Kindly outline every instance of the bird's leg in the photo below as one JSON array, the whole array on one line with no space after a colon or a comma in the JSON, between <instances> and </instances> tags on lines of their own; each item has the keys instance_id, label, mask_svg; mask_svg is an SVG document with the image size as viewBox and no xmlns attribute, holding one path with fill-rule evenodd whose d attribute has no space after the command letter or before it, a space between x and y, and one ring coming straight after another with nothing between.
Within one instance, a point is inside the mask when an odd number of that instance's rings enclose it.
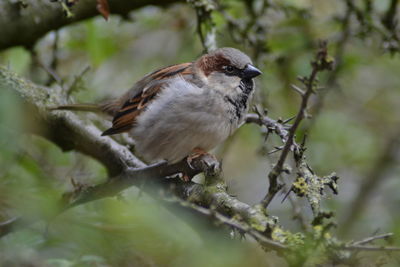
<instances>
[{"instance_id":1,"label":"bird's leg","mask_svg":"<svg viewBox=\"0 0 400 267\"><path fill-rule=\"evenodd\" d=\"M192 152L186 159L187 163L191 169L198 169L198 165L200 161L202 166L205 172L210 172L212 173L217 171L217 168L219 171L219 163L215 156L211 154L200 148L195 148ZM186 182L190 181L193 177L193 175L188 175L187 173L183 173L182 180Z\"/></svg>"},{"instance_id":2,"label":"bird's leg","mask_svg":"<svg viewBox=\"0 0 400 267\"><path fill-rule=\"evenodd\" d=\"M208 152L200 148L197 148L197 147L193 149L191 154L187 157L187 162L190 167L193 168L192 164L193 160L198 159L200 157L206 156L206 155L216 160L217 162L217 160L214 155L209 154Z\"/></svg>"},{"instance_id":3,"label":"bird's leg","mask_svg":"<svg viewBox=\"0 0 400 267\"><path fill-rule=\"evenodd\" d=\"M183 173L182 173L182 177L180 178L185 182L187 182L192 181L190 180L194 177L192 176L187 175L189 174Z\"/></svg>"}]
</instances>

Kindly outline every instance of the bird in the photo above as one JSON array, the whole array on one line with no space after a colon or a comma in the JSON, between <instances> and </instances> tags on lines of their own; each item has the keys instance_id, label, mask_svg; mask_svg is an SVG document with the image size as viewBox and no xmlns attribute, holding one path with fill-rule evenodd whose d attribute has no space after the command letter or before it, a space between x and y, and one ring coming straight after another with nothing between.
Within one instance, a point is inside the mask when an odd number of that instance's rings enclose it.
<instances>
[{"instance_id":1,"label":"bird","mask_svg":"<svg viewBox=\"0 0 400 267\"><path fill-rule=\"evenodd\" d=\"M135 142L135 150L146 162L151 163L164 160L172 164L188 158L207 153L235 132L244 121L255 87L253 79L263 73L254 66L249 56L237 49L228 47L223 47L202 55L192 62L177 64L162 68L148 74L134 84L132 88L120 97L98 104L75 104L59 106L55 109L94 111L100 111L112 116L112 126L103 132L102 137L127 132Z\"/></svg>"}]
</instances>

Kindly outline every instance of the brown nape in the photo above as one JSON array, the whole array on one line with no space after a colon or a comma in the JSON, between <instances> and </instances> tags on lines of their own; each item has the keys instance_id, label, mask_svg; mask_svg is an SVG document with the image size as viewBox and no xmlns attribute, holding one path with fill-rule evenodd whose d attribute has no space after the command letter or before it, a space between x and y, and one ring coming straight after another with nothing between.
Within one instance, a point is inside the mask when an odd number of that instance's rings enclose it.
<instances>
[{"instance_id":1,"label":"brown nape","mask_svg":"<svg viewBox=\"0 0 400 267\"><path fill-rule=\"evenodd\" d=\"M198 67L203 71L206 76L208 76L211 72L216 71L222 71L222 67L226 65L230 65L231 63L228 59L221 54L216 54L214 55L205 55L201 57L198 63Z\"/></svg>"}]
</instances>

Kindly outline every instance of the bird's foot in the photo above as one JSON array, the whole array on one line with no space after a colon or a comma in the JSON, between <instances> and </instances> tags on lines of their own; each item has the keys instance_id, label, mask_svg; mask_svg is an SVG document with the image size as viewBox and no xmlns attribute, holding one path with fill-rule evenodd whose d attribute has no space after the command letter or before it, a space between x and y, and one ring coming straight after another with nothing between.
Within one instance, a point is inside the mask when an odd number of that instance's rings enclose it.
<instances>
[{"instance_id":1,"label":"bird's foot","mask_svg":"<svg viewBox=\"0 0 400 267\"><path fill-rule=\"evenodd\" d=\"M192 170L199 170L205 173L207 177L208 176L214 176L220 173L220 164L219 162L214 155L210 154L203 150L198 148L195 148L192 152L186 159L187 163ZM183 175L182 179L186 182L191 181L191 180L194 176L195 175L190 175L183 173Z\"/></svg>"},{"instance_id":2,"label":"bird's foot","mask_svg":"<svg viewBox=\"0 0 400 267\"><path fill-rule=\"evenodd\" d=\"M204 150L200 148L194 148L192 152L187 158L187 162L189 166L193 169L195 168L192 165L193 161L200 158L201 157L206 156L211 157L216 160L215 156L214 156L210 154Z\"/></svg>"}]
</instances>

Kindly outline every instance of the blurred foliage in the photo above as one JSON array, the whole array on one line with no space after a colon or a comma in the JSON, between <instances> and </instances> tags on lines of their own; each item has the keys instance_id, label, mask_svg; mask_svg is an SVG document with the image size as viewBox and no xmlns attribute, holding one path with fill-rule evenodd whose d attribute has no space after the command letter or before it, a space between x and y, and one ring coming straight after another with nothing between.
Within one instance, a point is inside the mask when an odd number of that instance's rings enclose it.
<instances>
[{"instance_id":1,"label":"blurred foliage","mask_svg":"<svg viewBox=\"0 0 400 267\"><path fill-rule=\"evenodd\" d=\"M307 152L308 160L316 171L323 174L336 170L340 178L340 197L329 199L325 206L335 209L340 226L351 202L358 193L358 184L369 174L388 140L394 132L399 132L400 115L400 64L396 41L380 20L379 15L383 17L391 1L320 1L315 0L253 1L223 0L212 14L218 46L234 46L247 52L264 73L257 81L258 89L255 103L264 105L272 118L288 118L296 113L300 99L289 85L297 82L296 77L310 72L310 62L317 39L328 39L331 53L341 57L334 74L321 75L320 85L326 85L312 101L310 112L315 117L302 124L302 135L308 133ZM64 192L73 190L73 183L88 184L100 183L106 179L106 172L102 166L93 160L74 152L63 153L52 144L39 138L23 135L24 127L31 127L29 113L23 113L19 102L15 96L0 87L0 222L14 216L45 219L24 230L7 235L0 240L0 266L281 266L285 266L283 261L273 253L265 254L252 242L226 240L209 229L200 229L190 218L183 220L167 210L157 202L134 189L125 191L121 200L106 199L75 208L55 218L53 214L57 201ZM92 102L110 95L119 95L145 74L162 66L192 60L201 54L202 46L196 32L196 13L189 5L182 3L164 9L151 6L132 12L127 18L111 16L108 22L98 17L59 30L56 71L63 81L63 87L71 84L87 65L92 68L83 77L82 89L75 92L73 96L75 102ZM265 145L258 127L249 125L244 127L223 146L217 150L224 156L224 170L230 192L242 200L252 204L261 200L267 189L266 175L276 159L276 154L266 156L260 152L260 145L269 150L280 143L277 137L271 137ZM399 244L400 229L399 224L399 169L394 165L382 171L385 177L369 198L366 211L357 221L349 239L372 234L377 230L394 232L397 236L393 243ZM26 49L19 47L0 52L0 63L37 82L45 83L49 75L37 64L51 65L55 34L50 32L35 46L36 58ZM274 201L270 212L279 216L282 224L289 229L298 230L299 226L291 218L289 202ZM345 23L350 2L354 11ZM324 99L322 109L317 109L320 98ZM375 256L371 262L382 259ZM52 87L62 86L53 82Z\"/></svg>"}]
</instances>

